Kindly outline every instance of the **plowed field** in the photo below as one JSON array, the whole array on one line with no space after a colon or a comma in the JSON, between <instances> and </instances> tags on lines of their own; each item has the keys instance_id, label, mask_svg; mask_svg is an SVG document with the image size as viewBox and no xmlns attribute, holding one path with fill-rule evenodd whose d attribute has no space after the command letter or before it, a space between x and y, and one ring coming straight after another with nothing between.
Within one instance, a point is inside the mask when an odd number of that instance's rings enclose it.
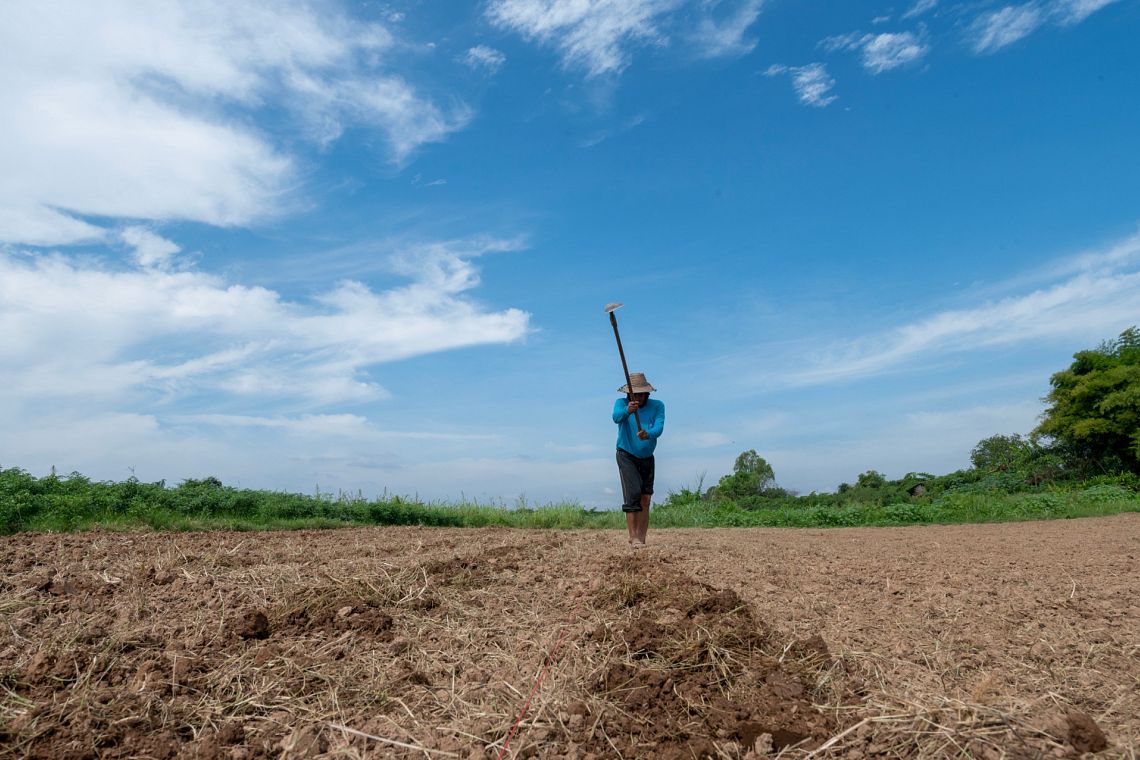
<instances>
[{"instance_id":1,"label":"plowed field","mask_svg":"<svg viewBox=\"0 0 1140 760\"><path fill-rule=\"evenodd\" d=\"M1136 757L1140 739L1140 514L1107 518L979 526L822 530L650 530L650 547L633 551L618 532L400 528L271 533L17 535L0 538L0 754L16 757L545 757L1068 757L1091 751L1102 757Z\"/></svg>"}]
</instances>

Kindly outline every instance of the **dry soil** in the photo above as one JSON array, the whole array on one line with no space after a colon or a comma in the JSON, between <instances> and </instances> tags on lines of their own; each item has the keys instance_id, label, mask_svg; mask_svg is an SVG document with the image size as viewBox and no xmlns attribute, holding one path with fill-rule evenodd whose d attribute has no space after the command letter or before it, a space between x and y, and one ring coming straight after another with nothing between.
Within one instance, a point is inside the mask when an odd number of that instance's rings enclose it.
<instances>
[{"instance_id":1,"label":"dry soil","mask_svg":"<svg viewBox=\"0 0 1140 760\"><path fill-rule=\"evenodd\" d=\"M15 757L294 758L309 757L886 757L1135 757L1140 743L1140 514L1107 518L978 526L816 530L740 529L650 531L650 547L633 551L618 532L400 528L272 533L14 535L0 540L0 755Z\"/></svg>"}]
</instances>

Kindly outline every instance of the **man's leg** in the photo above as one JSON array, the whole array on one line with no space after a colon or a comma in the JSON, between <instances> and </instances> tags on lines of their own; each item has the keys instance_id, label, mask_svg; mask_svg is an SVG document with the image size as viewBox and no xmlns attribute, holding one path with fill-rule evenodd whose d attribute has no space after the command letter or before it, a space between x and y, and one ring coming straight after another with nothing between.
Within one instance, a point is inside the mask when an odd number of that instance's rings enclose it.
<instances>
[{"instance_id":1,"label":"man's leg","mask_svg":"<svg viewBox=\"0 0 1140 760\"><path fill-rule=\"evenodd\" d=\"M645 544L649 522L650 503L652 498L652 494L641 494L641 511L632 515L636 517L637 526L636 528L637 534L635 540L636 543Z\"/></svg>"},{"instance_id":2,"label":"man's leg","mask_svg":"<svg viewBox=\"0 0 1140 760\"><path fill-rule=\"evenodd\" d=\"M638 541L638 512L632 510L639 506L639 496L642 490L642 480L641 475L632 457L619 449L617 453L617 462L621 483L623 498L623 507L627 520L628 541L631 546Z\"/></svg>"},{"instance_id":3,"label":"man's leg","mask_svg":"<svg viewBox=\"0 0 1140 760\"><path fill-rule=\"evenodd\" d=\"M649 522L649 513L655 477L655 459L651 456L644 460L640 460L638 469L641 482L639 505L641 509L637 514L637 532L636 545L645 546Z\"/></svg>"}]
</instances>

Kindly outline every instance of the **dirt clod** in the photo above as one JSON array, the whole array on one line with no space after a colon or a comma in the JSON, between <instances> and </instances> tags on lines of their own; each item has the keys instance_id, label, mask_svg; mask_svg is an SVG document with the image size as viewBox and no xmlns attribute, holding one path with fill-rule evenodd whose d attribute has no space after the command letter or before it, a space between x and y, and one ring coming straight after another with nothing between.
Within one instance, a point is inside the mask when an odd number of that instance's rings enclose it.
<instances>
[{"instance_id":1,"label":"dirt clod","mask_svg":"<svg viewBox=\"0 0 1140 760\"><path fill-rule=\"evenodd\" d=\"M1108 741L1106 736L1091 717L1085 713L1076 710L1067 712L1066 718L1068 730L1068 741L1078 753L1094 752L1100 752L1108 747Z\"/></svg>"},{"instance_id":2,"label":"dirt clod","mask_svg":"<svg viewBox=\"0 0 1140 760\"><path fill-rule=\"evenodd\" d=\"M237 618L233 625L233 632L242 639L266 639L270 636L269 622L266 614L258 609L247 613Z\"/></svg>"}]
</instances>

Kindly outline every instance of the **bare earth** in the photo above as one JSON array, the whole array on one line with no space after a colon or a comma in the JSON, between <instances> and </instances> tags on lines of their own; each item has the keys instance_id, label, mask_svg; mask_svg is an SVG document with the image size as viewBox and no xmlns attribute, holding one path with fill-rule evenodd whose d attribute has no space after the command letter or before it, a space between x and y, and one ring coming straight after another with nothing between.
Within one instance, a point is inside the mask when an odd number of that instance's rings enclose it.
<instances>
[{"instance_id":1,"label":"bare earth","mask_svg":"<svg viewBox=\"0 0 1140 760\"><path fill-rule=\"evenodd\" d=\"M0 755L18 757L480 757L1072 757L1083 753L1135 759L1140 742L1140 514L1107 518L981 526L825 530L651 530L649 549L632 551L618 532L395 528L279 533L15 535L0 540Z\"/></svg>"}]
</instances>

